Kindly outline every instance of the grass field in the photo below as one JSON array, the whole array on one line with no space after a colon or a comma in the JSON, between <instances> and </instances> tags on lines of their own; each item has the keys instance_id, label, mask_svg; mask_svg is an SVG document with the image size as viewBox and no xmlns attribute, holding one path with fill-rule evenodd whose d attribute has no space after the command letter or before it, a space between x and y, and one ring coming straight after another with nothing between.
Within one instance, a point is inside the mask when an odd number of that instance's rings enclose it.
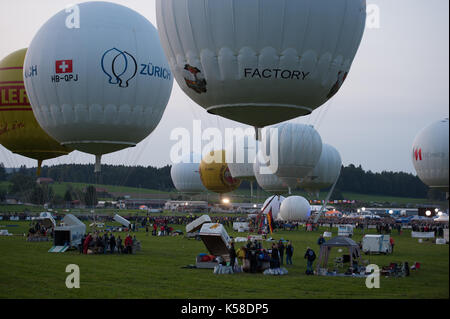
<instances>
[{"instance_id":1,"label":"grass field","mask_svg":"<svg viewBox=\"0 0 450 319\"><path fill-rule=\"evenodd\" d=\"M288 268L289 272L288 276L270 276L246 274L226 275L213 275L212 270L190 269L182 269L182 267L194 263L196 255L206 251L202 242L181 237L147 237L142 231L135 234L142 244L142 251L134 255L80 255L74 251L61 254L48 253L51 243L28 243L23 236L0 237L0 298L161 298L165 299L182 298L202 299L207 298L253 298L257 299L272 298L289 299L312 298L418 298L449 298L449 249L447 245L435 245L430 242L418 243L417 239L412 239L408 231L401 236L394 234L396 242L395 253L390 256L362 256L381 267L390 263L407 261L411 264L416 261L422 262L421 269L404 278L381 278L381 289L367 289L364 279L354 278L306 276L303 255L307 246L311 246L318 252L316 241L319 233L308 233L302 230L276 233L272 236L276 239L284 238L292 240L295 248L293 261L294 265ZM76 264L80 266L81 289L66 289L65 284L66 275L65 270L68 264ZM10 222L0 221L0 226L16 234L23 234L28 228L28 222ZM362 238L362 234L357 231L354 238L357 242ZM173 228L184 230L184 226L174 225ZM229 230L230 235L239 236ZM20 227L11 227L7 225L17 225ZM267 248L269 243L263 243Z\"/></svg>"}]
</instances>

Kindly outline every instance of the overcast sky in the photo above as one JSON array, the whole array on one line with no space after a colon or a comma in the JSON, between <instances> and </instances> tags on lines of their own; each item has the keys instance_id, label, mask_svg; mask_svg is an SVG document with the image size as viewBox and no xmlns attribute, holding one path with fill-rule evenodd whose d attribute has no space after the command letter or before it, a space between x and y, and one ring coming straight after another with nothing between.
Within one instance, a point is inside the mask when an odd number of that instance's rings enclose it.
<instances>
[{"instance_id":1,"label":"overcast sky","mask_svg":"<svg viewBox=\"0 0 450 319\"><path fill-rule=\"evenodd\" d=\"M380 29L367 29L348 78L338 94L328 103L309 117L297 121L315 124L324 142L335 146L340 152L345 165L352 163L377 172L384 170L414 172L410 154L413 140L420 129L433 122L449 116L449 0L367 0L368 4L376 4L380 10ZM191 130L194 118L202 119L204 126L235 127L236 123L210 115L187 97L175 83L171 98L161 123L155 131L135 148L104 156L103 163L114 164L163 166L170 163L169 152L174 142L169 139L172 128L183 127ZM1 33L0 60L14 51L28 46L36 32L48 19L74 1L66 0L20 0L8 1L0 0L0 27ZM156 26L155 0L109 0L136 10L147 18ZM35 161L13 154L0 145L0 161L8 167L24 165L36 166ZM93 163L93 156L78 152L74 152L68 156L43 162L47 165L71 163Z\"/></svg>"}]
</instances>

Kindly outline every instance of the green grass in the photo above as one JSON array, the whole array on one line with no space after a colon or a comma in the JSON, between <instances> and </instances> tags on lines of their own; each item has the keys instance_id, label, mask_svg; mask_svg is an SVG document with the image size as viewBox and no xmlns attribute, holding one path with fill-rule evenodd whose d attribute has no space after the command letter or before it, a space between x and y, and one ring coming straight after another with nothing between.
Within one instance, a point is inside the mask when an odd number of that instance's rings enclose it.
<instances>
[{"instance_id":1,"label":"green grass","mask_svg":"<svg viewBox=\"0 0 450 319\"><path fill-rule=\"evenodd\" d=\"M306 247L311 246L318 252L316 241L319 233L309 233L301 231L275 233L273 237L277 239L282 237L292 240L295 248L293 266L288 268L289 272L288 276L270 276L246 274L226 275L213 275L212 270L190 269L181 269L182 266L194 263L196 254L207 251L202 242L181 237L146 237L142 231L135 234L142 243L142 251L134 255L80 255L76 252L69 252L62 254L51 254L47 252L52 243L28 243L23 236L0 237L0 298L177 298L282 298L396 298L449 298L449 250L447 245L437 245L427 242L420 244L406 232L401 236L393 234L396 241L395 254L391 256L370 256L370 262L382 266L394 262L408 261L411 265L415 260L421 262L423 268L404 278L381 278L381 289L367 289L363 278L350 278L306 276L303 255ZM80 266L81 278L81 289L66 289L65 284L66 275L65 269L68 264L76 264ZM6 227L11 233L23 234L28 228L28 222L10 222L0 221L0 226L15 224L21 227ZM362 238L362 234L357 231L354 238L357 242ZM174 228L184 230L184 226L174 225ZM239 236L230 230L230 235Z\"/></svg>"}]
</instances>

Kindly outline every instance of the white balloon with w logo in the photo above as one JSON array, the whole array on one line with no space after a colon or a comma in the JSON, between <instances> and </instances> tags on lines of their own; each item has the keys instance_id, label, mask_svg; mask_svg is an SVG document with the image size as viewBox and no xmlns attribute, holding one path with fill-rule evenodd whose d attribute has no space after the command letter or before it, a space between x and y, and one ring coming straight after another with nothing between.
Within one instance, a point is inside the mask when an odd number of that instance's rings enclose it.
<instances>
[{"instance_id":1,"label":"white balloon with w logo","mask_svg":"<svg viewBox=\"0 0 450 319\"><path fill-rule=\"evenodd\" d=\"M25 85L36 119L45 131L63 145L77 150L96 155L98 165L101 155L135 146L149 135L159 124L171 94L173 78L160 43L157 30L148 20L138 13L124 6L105 2L86 2L78 5L80 20L79 28L68 28L66 24L68 14L64 9L43 25L33 39L26 56L24 71L32 67L37 69L37 73L25 78Z\"/></svg>"}]
</instances>

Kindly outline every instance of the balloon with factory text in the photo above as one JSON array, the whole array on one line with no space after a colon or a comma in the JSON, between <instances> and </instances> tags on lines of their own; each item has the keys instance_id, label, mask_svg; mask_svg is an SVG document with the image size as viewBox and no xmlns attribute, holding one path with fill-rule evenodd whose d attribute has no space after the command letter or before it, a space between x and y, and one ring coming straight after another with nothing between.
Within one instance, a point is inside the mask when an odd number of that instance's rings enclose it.
<instances>
[{"instance_id":1,"label":"balloon with factory text","mask_svg":"<svg viewBox=\"0 0 450 319\"><path fill-rule=\"evenodd\" d=\"M277 176L293 190L300 180L308 175L314 168L317 164L320 158L322 150L322 140L318 132L312 126L308 125L293 123L284 123L268 128L264 129L265 133L262 140L261 150L264 158L268 160L269 167L273 172Z\"/></svg>"},{"instance_id":2,"label":"balloon with factory text","mask_svg":"<svg viewBox=\"0 0 450 319\"><path fill-rule=\"evenodd\" d=\"M161 120L172 90L173 78L160 43L157 30L148 20L138 13L124 6L106 2L87 2L79 4L80 28L67 24L69 14L64 9L48 20L41 28L33 39L26 56L24 72L26 88L36 119L44 130L63 145L88 153L96 155L96 171L100 170L100 156L106 154L135 146L152 132Z\"/></svg>"},{"instance_id":3,"label":"balloon with factory text","mask_svg":"<svg viewBox=\"0 0 450 319\"><path fill-rule=\"evenodd\" d=\"M429 187L439 189L448 192L449 190L449 118L435 122L422 129L418 134L413 142L412 157L413 164L420 179Z\"/></svg>"},{"instance_id":4,"label":"balloon with factory text","mask_svg":"<svg viewBox=\"0 0 450 319\"><path fill-rule=\"evenodd\" d=\"M336 181L339 177L341 169L342 164L342 160L340 155L337 149L332 146L327 144L323 144L322 151L319 161L311 173L310 173L304 178L302 178L298 186L304 189L310 193L314 194L318 197L320 190L322 190L331 187Z\"/></svg>"},{"instance_id":5,"label":"balloon with factory text","mask_svg":"<svg viewBox=\"0 0 450 319\"><path fill-rule=\"evenodd\" d=\"M23 65L27 49L22 49L12 53L0 61L0 143L6 148L14 153L19 154L32 159L38 160L38 167L37 174L40 175L40 169L43 161L65 155L72 151L66 147L62 146L45 132L40 126L35 118L27 96L23 80Z\"/></svg>"},{"instance_id":6,"label":"balloon with factory text","mask_svg":"<svg viewBox=\"0 0 450 319\"><path fill-rule=\"evenodd\" d=\"M340 89L347 77L363 36L366 17L366 0L277 1L193 0L156 0L156 8L158 28L164 49L177 82L187 95L210 113L253 126L262 127L309 114L333 97Z\"/></svg>"}]
</instances>

